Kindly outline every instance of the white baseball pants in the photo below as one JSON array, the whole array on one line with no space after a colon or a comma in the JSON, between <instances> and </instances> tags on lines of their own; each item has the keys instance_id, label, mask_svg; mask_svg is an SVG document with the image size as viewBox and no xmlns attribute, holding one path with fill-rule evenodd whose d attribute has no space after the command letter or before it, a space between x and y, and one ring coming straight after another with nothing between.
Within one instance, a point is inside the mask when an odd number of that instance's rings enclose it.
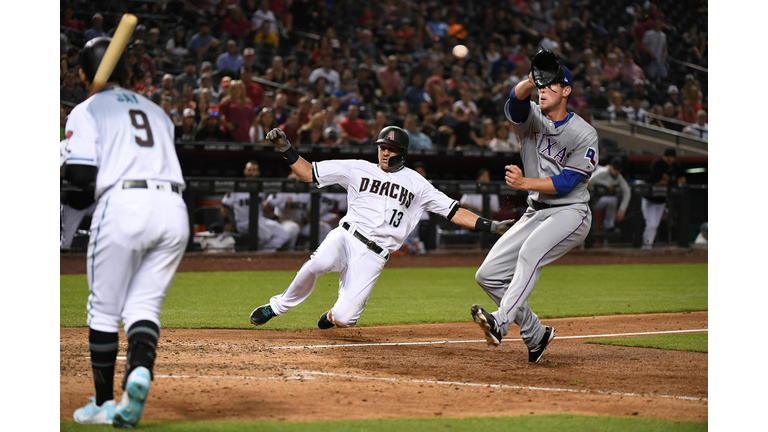
<instances>
[{"instance_id":1,"label":"white baseball pants","mask_svg":"<svg viewBox=\"0 0 768 432\"><path fill-rule=\"evenodd\" d=\"M364 310L373 288L386 263L386 250L380 255L372 251L345 229L339 227L332 230L306 263L301 268L292 282L284 292L271 298L269 303L276 315L283 315L309 297L314 289L318 277L323 274L335 271L340 272L338 298L331 310L331 316L336 327L347 327L355 325Z\"/></svg>"},{"instance_id":2,"label":"white baseball pants","mask_svg":"<svg viewBox=\"0 0 768 432\"><path fill-rule=\"evenodd\" d=\"M610 196L606 195L601 197L595 205L593 210L604 210L603 226L604 230L612 229L615 225L616 216L618 205L618 196Z\"/></svg>"},{"instance_id":3,"label":"white baseball pants","mask_svg":"<svg viewBox=\"0 0 768 432\"><path fill-rule=\"evenodd\" d=\"M185 250L189 236L189 220L185 203L180 195L170 190L170 184L162 190L155 189L149 181L151 189L121 189L116 186L99 199L92 220L87 259L87 274L90 292L87 304L87 322L89 327L95 330L111 333L118 332L120 320L126 329L141 320L149 320L160 326L159 317L166 293Z\"/></svg>"},{"instance_id":4,"label":"white baseball pants","mask_svg":"<svg viewBox=\"0 0 768 432\"><path fill-rule=\"evenodd\" d=\"M665 209L666 203L654 203L643 197L641 207L643 216L645 220L645 225L643 243L642 248L647 249L652 248L657 232L659 225Z\"/></svg>"},{"instance_id":5,"label":"white baseball pants","mask_svg":"<svg viewBox=\"0 0 768 432\"><path fill-rule=\"evenodd\" d=\"M258 246L261 251L273 252L285 245L290 237L283 225L274 220L263 217L258 220L259 225L258 230L259 243Z\"/></svg>"}]
</instances>

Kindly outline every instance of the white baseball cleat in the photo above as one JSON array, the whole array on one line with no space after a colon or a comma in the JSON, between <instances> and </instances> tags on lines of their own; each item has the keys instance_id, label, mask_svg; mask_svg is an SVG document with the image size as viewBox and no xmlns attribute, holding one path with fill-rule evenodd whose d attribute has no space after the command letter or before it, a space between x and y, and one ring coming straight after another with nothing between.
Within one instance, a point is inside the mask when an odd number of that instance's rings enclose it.
<instances>
[{"instance_id":1,"label":"white baseball cleat","mask_svg":"<svg viewBox=\"0 0 768 432\"><path fill-rule=\"evenodd\" d=\"M113 400L106 401L100 406L96 406L95 397L90 397L91 403L75 411L73 417L77 423L86 424L112 424L112 420L116 409L116 402Z\"/></svg>"}]
</instances>

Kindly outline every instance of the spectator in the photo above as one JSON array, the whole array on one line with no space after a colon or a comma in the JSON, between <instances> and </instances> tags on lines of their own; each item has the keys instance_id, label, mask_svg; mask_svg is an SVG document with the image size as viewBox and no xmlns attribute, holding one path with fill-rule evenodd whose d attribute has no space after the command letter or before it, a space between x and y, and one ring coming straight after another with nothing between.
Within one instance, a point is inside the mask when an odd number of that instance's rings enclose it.
<instances>
[{"instance_id":1,"label":"spectator","mask_svg":"<svg viewBox=\"0 0 768 432\"><path fill-rule=\"evenodd\" d=\"M679 98L679 91L678 87L674 85L670 85L667 90L667 94L669 102L671 102L675 108L677 110L678 110L681 104L681 100Z\"/></svg>"},{"instance_id":2,"label":"spectator","mask_svg":"<svg viewBox=\"0 0 768 432\"><path fill-rule=\"evenodd\" d=\"M229 93L228 97L224 97L219 105L219 110L222 124L234 140L240 142L250 142L249 132L255 116L253 106L247 97L245 91L245 87L241 80L233 80L229 86Z\"/></svg>"},{"instance_id":3,"label":"spectator","mask_svg":"<svg viewBox=\"0 0 768 432\"><path fill-rule=\"evenodd\" d=\"M195 136L195 141L216 142L225 142L232 141L231 137L227 132L222 129L219 118L220 118L218 109L212 107L208 112L206 117L202 124L198 129Z\"/></svg>"},{"instance_id":4,"label":"spectator","mask_svg":"<svg viewBox=\"0 0 768 432\"><path fill-rule=\"evenodd\" d=\"M373 118L367 122L368 128L368 140L375 141L378 137L379 132L385 127L387 126L388 121L387 116L384 111L378 110Z\"/></svg>"},{"instance_id":5,"label":"spectator","mask_svg":"<svg viewBox=\"0 0 768 432\"><path fill-rule=\"evenodd\" d=\"M156 63L162 63L164 60L167 61L164 48L161 46L160 39L160 31L158 27L154 27L149 30L148 37L146 40L146 50L149 55L154 59Z\"/></svg>"},{"instance_id":6,"label":"spectator","mask_svg":"<svg viewBox=\"0 0 768 432\"><path fill-rule=\"evenodd\" d=\"M361 105L370 104L378 104L378 98L376 94L376 90L378 86L376 82L375 77L371 72L370 68L367 64L363 63L358 66L356 80L356 86L360 99Z\"/></svg>"},{"instance_id":7,"label":"spectator","mask_svg":"<svg viewBox=\"0 0 768 432\"><path fill-rule=\"evenodd\" d=\"M664 110L662 106L658 104L654 104L649 112L649 125L661 128L666 128L662 120L664 115Z\"/></svg>"},{"instance_id":8,"label":"spectator","mask_svg":"<svg viewBox=\"0 0 768 432\"><path fill-rule=\"evenodd\" d=\"M175 28L173 36L169 38L166 44L165 49L168 54L179 57L185 57L189 55L190 51L187 45L186 38L186 30L184 26L179 25Z\"/></svg>"},{"instance_id":9,"label":"spectator","mask_svg":"<svg viewBox=\"0 0 768 432\"><path fill-rule=\"evenodd\" d=\"M322 65L312 71L309 78L310 82L314 83L318 78L323 77L327 83L324 87L323 93L327 94L331 94L334 90L338 88L340 81L340 76L338 72L332 68L332 59L329 55L322 58Z\"/></svg>"},{"instance_id":10,"label":"spectator","mask_svg":"<svg viewBox=\"0 0 768 432\"><path fill-rule=\"evenodd\" d=\"M507 121L502 121L497 123L495 129L495 135L488 146L492 150L498 152L514 152L519 153L521 146L519 139L515 133L510 131Z\"/></svg>"},{"instance_id":11,"label":"spectator","mask_svg":"<svg viewBox=\"0 0 768 432\"><path fill-rule=\"evenodd\" d=\"M573 89L567 103L567 107L586 120L589 116L587 111L588 103L586 96L584 94L583 84L579 81L575 81L573 84Z\"/></svg>"},{"instance_id":12,"label":"spectator","mask_svg":"<svg viewBox=\"0 0 768 432\"><path fill-rule=\"evenodd\" d=\"M288 117L288 113L287 96L283 92L276 94L272 108L273 113L276 121L278 125L282 124L286 122Z\"/></svg>"},{"instance_id":13,"label":"spectator","mask_svg":"<svg viewBox=\"0 0 768 432\"><path fill-rule=\"evenodd\" d=\"M299 115L297 110L290 110L286 120L284 124L279 124L278 128L282 130L285 134L287 138L290 142L299 142Z\"/></svg>"},{"instance_id":14,"label":"spectator","mask_svg":"<svg viewBox=\"0 0 768 432\"><path fill-rule=\"evenodd\" d=\"M233 192L225 194L222 200L221 214L225 222L224 232L236 232L243 235L248 234L250 225L250 192ZM282 226L275 220L265 217L261 203L265 197L264 192L258 192L259 201L257 205L258 221L258 250L266 252L275 252L278 248L283 247L288 240L288 234ZM257 161L251 160L245 164L244 173L245 178L260 178L260 169Z\"/></svg>"},{"instance_id":15,"label":"spectator","mask_svg":"<svg viewBox=\"0 0 768 432\"><path fill-rule=\"evenodd\" d=\"M136 40L131 46L131 50L136 54L137 59L142 66L142 69L146 71L150 76L154 77L156 72L156 68L155 63L151 56L146 53L146 43L142 40Z\"/></svg>"},{"instance_id":16,"label":"spectator","mask_svg":"<svg viewBox=\"0 0 768 432\"><path fill-rule=\"evenodd\" d=\"M99 13L95 13L92 18L92 27L86 30L84 34L84 42L87 42L97 37L108 37L108 35L103 29L103 16Z\"/></svg>"},{"instance_id":17,"label":"spectator","mask_svg":"<svg viewBox=\"0 0 768 432\"><path fill-rule=\"evenodd\" d=\"M449 96L455 99L459 99L461 96L461 90L465 89L469 90L469 85L465 82L462 67L458 65L453 65L450 72L451 76L445 81L445 86Z\"/></svg>"},{"instance_id":18,"label":"spectator","mask_svg":"<svg viewBox=\"0 0 768 432\"><path fill-rule=\"evenodd\" d=\"M453 108L459 107L467 114L470 121L474 121L478 114L478 109L476 104L472 100L470 91L466 88L462 88L460 91L460 99L453 104Z\"/></svg>"},{"instance_id":19,"label":"spectator","mask_svg":"<svg viewBox=\"0 0 768 432\"><path fill-rule=\"evenodd\" d=\"M676 152L674 148L667 148L664 152L663 157L656 159L652 162L647 180L647 184L665 186L669 188L674 185L681 185L687 183L682 166L676 160ZM659 196L652 194L642 198L642 203L641 207L643 216L645 220L645 229L643 235L644 239L642 249L651 249L656 238L657 230L666 206L666 194Z\"/></svg>"},{"instance_id":20,"label":"spectator","mask_svg":"<svg viewBox=\"0 0 768 432\"><path fill-rule=\"evenodd\" d=\"M183 119L183 113L186 108L190 108L190 101L187 95L181 93L176 99L173 107L170 112L171 118L173 122L176 126L181 126Z\"/></svg>"},{"instance_id":21,"label":"spectator","mask_svg":"<svg viewBox=\"0 0 768 432\"><path fill-rule=\"evenodd\" d=\"M322 145L325 143L325 136L324 117L325 113L322 111L318 111L312 115L310 119L303 125L299 128L299 144Z\"/></svg>"},{"instance_id":22,"label":"spectator","mask_svg":"<svg viewBox=\"0 0 768 432\"><path fill-rule=\"evenodd\" d=\"M663 108L665 117L662 121L663 126L668 129L679 132L681 132L684 126L685 125L680 124L679 121L679 117L676 111L675 105L671 102L666 102ZM671 121L673 120L678 120L678 121Z\"/></svg>"},{"instance_id":23,"label":"spectator","mask_svg":"<svg viewBox=\"0 0 768 432\"><path fill-rule=\"evenodd\" d=\"M368 58L372 59L376 62L382 63L386 63L386 59L381 52L373 40L373 35L370 29L365 28L361 32L359 41L353 44L351 48L351 56L357 60L358 64L363 64L363 61Z\"/></svg>"},{"instance_id":24,"label":"spectator","mask_svg":"<svg viewBox=\"0 0 768 432\"><path fill-rule=\"evenodd\" d=\"M690 124L696 123L696 112L688 101L686 101L682 104L682 108L680 113L679 118L683 121Z\"/></svg>"},{"instance_id":25,"label":"spectator","mask_svg":"<svg viewBox=\"0 0 768 432\"><path fill-rule=\"evenodd\" d=\"M269 143L266 139L266 134L277 126L273 112L270 108L265 107L260 109L249 132L250 139L250 143L261 144Z\"/></svg>"},{"instance_id":26,"label":"spectator","mask_svg":"<svg viewBox=\"0 0 768 432\"><path fill-rule=\"evenodd\" d=\"M155 103L159 105L162 96L166 93L170 94L172 98L172 102L179 95L179 91L174 88L174 79L173 75L169 74L165 74L162 79L160 88L157 89L151 94L150 99Z\"/></svg>"},{"instance_id":27,"label":"spectator","mask_svg":"<svg viewBox=\"0 0 768 432\"><path fill-rule=\"evenodd\" d=\"M607 110L610 105L610 101L603 88L598 80L593 80L589 88L589 93L587 96L587 104L589 108L593 111L602 111Z\"/></svg>"},{"instance_id":28,"label":"spectator","mask_svg":"<svg viewBox=\"0 0 768 432\"><path fill-rule=\"evenodd\" d=\"M227 40L226 48L226 52L219 55L216 61L216 65L218 70L230 75L233 75L237 72L244 61L243 57L237 51L237 42L233 39Z\"/></svg>"},{"instance_id":29,"label":"spectator","mask_svg":"<svg viewBox=\"0 0 768 432\"><path fill-rule=\"evenodd\" d=\"M270 26L270 33L278 34L277 19L272 9L271 11L269 5L270 4L269 0L261 0L260 8L255 11L251 19L251 23L255 29L260 29L262 25L262 22L268 22Z\"/></svg>"},{"instance_id":30,"label":"spectator","mask_svg":"<svg viewBox=\"0 0 768 432\"><path fill-rule=\"evenodd\" d=\"M244 64L239 68L239 75L245 86L246 92L246 96L250 99L251 103L254 107L260 107L263 102L264 90L260 84L252 80L253 76L253 72L252 67Z\"/></svg>"},{"instance_id":31,"label":"spectator","mask_svg":"<svg viewBox=\"0 0 768 432\"><path fill-rule=\"evenodd\" d=\"M435 7L430 12L429 19L426 24L428 32L430 36L433 41L437 42L443 39L448 36L449 32L449 28L447 24L440 19L440 10Z\"/></svg>"},{"instance_id":32,"label":"spectator","mask_svg":"<svg viewBox=\"0 0 768 432\"><path fill-rule=\"evenodd\" d=\"M390 125L393 125L398 127L403 128L405 119L409 112L408 104L404 101L400 101L397 106L397 109L394 116L388 116Z\"/></svg>"},{"instance_id":33,"label":"spectator","mask_svg":"<svg viewBox=\"0 0 768 432\"><path fill-rule=\"evenodd\" d=\"M297 104L298 120L298 127L300 128L310 120L311 100L312 100L309 95L305 95L300 98Z\"/></svg>"},{"instance_id":34,"label":"spectator","mask_svg":"<svg viewBox=\"0 0 768 432\"><path fill-rule=\"evenodd\" d=\"M186 107L183 111L183 117L181 125L177 125L175 128L175 132L174 136L176 141L194 141L196 136L195 114L195 110Z\"/></svg>"},{"instance_id":35,"label":"spectator","mask_svg":"<svg viewBox=\"0 0 768 432\"><path fill-rule=\"evenodd\" d=\"M241 39L243 38L254 28L250 21L244 17L243 12L237 4L231 4L227 7L228 11L228 16L222 21L221 28L222 32L229 35L234 35Z\"/></svg>"},{"instance_id":36,"label":"spectator","mask_svg":"<svg viewBox=\"0 0 768 432\"><path fill-rule=\"evenodd\" d=\"M271 31L272 26L268 21L263 21L260 28L258 28L256 33L253 38L253 43L258 45L259 44L263 44L270 45L276 48L280 47L279 46L279 38L277 34Z\"/></svg>"},{"instance_id":37,"label":"spectator","mask_svg":"<svg viewBox=\"0 0 768 432\"><path fill-rule=\"evenodd\" d=\"M214 89L213 84L212 78L210 74L206 73L200 77L200 86L194 90L195 100L199 102L201 99L201 95L204 90L208 91L209 102L214 105L218 105L219 101L219 93ZM205 109L207 113L207 106Z\"/></svg>"},{"instance_id":38,"label":"spectator","mask_svg":"<svg viewBox=\"0 0 768 432\"><path fill-rule=\"evenodd\" d=\"M463 194L459 202L460 206L474 212L479 215L483 215L483 194ZM489 208L491 217L500 210L499 199L498 195L494 194L489 196ZM476 179L478 183L486 183L490 182L490 173L488 169L483 168L478 171Z\"/></svg>"},{"instance_id":39,"label":"spectator","mask_svg":"<svg viewBox=\"0 0 768 432\"><path fill-rule=\"evenodd\" d=\"M197 101L195 109L195 116L198 127L203 124L204 120L207 118L208 112L212 106L216 106L218 104L212 102L212 92L210 88L202 88L197 95Z\"/></svg>"},{"instance_id":40,"label":"spectator","mask_svg":"<svg viewBox=\"0 0 768 432\"><path fill-rule=\"evenodd\" d=\"M60 78L63 84L66 72L70 70L74 70L76 76L80 67L79 58L80 50L74 46L70 46L67 50L66 54L61 57L60 62ZM79 74L77 77L79 78Z\"/></svg>"},{"instance_id":41,"label":"spectator","mask_svg":"<svg viewBox=\"0 0 768 432\"><path fill-rule=\"evenodd\" d=\"M641 67L637 65L634 61L634 54L630 51L625 52L624 61L621 67L621 81L626 85L633 85L636 80L640 80L645 81L646 77Z\"/></svg>"},{"instance_id":42,"label":"spectator","mask_svg":"<svg viewBox=\"0 0 768 432\"><path fill-rule=\"evenodd\" d=\"M272 60L271 67L267 69L267 70L264 76L262 76L263 79L279 83L283 83L287 81L290 73L284 66L283 58L279 56L275 56Z\"/></svg>"},{"instance_id":43,"label":"spectator","mask_svg":"<svg viewBox=\"0 0 768 432\"><path fill-rule=\"evenodd\" d=\"M181 92L186 84L187 85L194 89L198 87L198 77L196 73L196 63L193 58L187 57L189 58L185 58L183 65L183 72L174 78L174 87L177 91Z\"/></svg>"},{"instance_id":44,"label":"spectator","mask_svg":"<svg viewBox=\"0 0 768 432\"><path fill-rule=\"evenodd\" d=\"M648 113L641 105L641 100L639 96L635 95L631 98L630 106L626 110L627 119L631 121L647 124L649 123Z\"/></svg>"},{"instance_id":45,"label":"spectator","mask_svg":"<svg viewBox=\"0 0 768 432\"><path fill-rule=\"evenodd\" d=\"M616 222L620 222L624 220L631 197L631 188L621 173L622 169L622 162L620 158L614 158L607 167L598 167L591 177L589 181L590 186L598 186L604 189L595 191L599 198L593 208L593 211L601 210L605 211L602 223L603 232L614 234L617 233ZM621 201L619 205L619 197L621 197Z\"/></svg>"},{"instance_id":46,"label":"spectator","mask_svg":"<svg viewBox=\"0 0 768 432\"><path fill-rule=\"evenodd\" d=\"M411 109L417 108L421 102L425 102L430 100L427 92L424 87L424 81L422 75L416 74L411 76L410 82L404 93L404 99L405 101Z\"/></svg>"},{"instance_id":47,"label":"spectator","mask_svg":"<svg viewBox=\"0 0 768 432\"><path fill-rule=\"evenodd\" d=\"M611 105L607 108L608 120L612 123L619 119L627 119L627 109L623 105L623 98L622 94L618 91L614 91L611 97Z\"/></svg>"},{"instance_id":48,"label":"spectator","mask_svg":"<svg viewBox=\"0 0 768 432\"><path fill-rule=\"evenodd\" d=\"M63 11L61 21L61 25L74 30L79 31L83 31L82 24L78 20L73 18L73 8L70 6L66 6Z\"/></svg>"},{"instance_id":49,"label":"spectator","mask_svg":"<svg viewBox=\"0 0 768 432\"><path fill-rule=\"evenodd\" d=\"M338 106L329 105L325 110L324 122L324 126L326 129L331 128L335 129L337 131L339 140L341 139L341 131L340 124L346 117L338 111Z\"/></svg>"},{"instance_id":50,"label":"spectator","mask_svg":"<svg viewBox=\"0 0 768 432\"><path fill-rule=\"evenodd\" d=\"M164 93L160 99L160 106L167 115L173 122L173 117L171 116L171 112L173 108L173 99L170 95L169 93Z\"/></svg>"},{"instance_id":51,"label":"spectator","mask_svg":"<svg viewBox=\"0 0 768 432\"><path fill-rule=\"evenodd\" d=\"M204 58L208 59L213 57L213 52L209 53L208 51L219 46L219 40L210 34L210 24L206 21L200 22L200 24L198 33L194 34L190 40L189 45L189 50L200 58Z\"/></svg>"},{"instance_id":52,"label":"spectator","mask_svg":"<svg viewBox=\"0 0 768 432\"><path fill-rule=\"evenodd\" d=\"M617 53L611 52L606 55L606 60L603 66L603 72L598 77L601 82L612 83L610 82L618 81L621 77L621 66Z\"/></svg>"},{"instance_id":53,"label":"spectator","mask_svg":"<svg viewBox=\"0 0 768 432\"><path fill-rule=\"evenodd\" d=\"M257 62L254 48L247 47L244 48L242 53L243 59L243 64L251 67L253 73L258 75L258 76L262 75L263 68L259 66Z\"/></svg>"},{"instance_id":54,"label":"spectator","mask_svg":"<svg viewBox=\"0 0 768 432\"><path fill-rule=\"evenodd\" d=\"M352 73L349 69L345 69L338 89L332 92L334 96L338 97L341 104L340 108L342 113L346 113L350 105L359 105L360 101L359 102L358 92L353 87L353 78Z\"/></svg>"},{"instance_id":55,"label":"spectator","mask_svg":"<svg viewBox=\"0 0 768 432\"><path fill-rule=\"evenodd\" d=\"M510 57L512 54L510 48L506 46L502 46L501 57L491 65L491 70L490 75L491 81L497 82L504 79L499 77L504 73L508 74L513 72L516 67L516 63L513 62Z\"/></svg>"},{"instance_id":56,"label":"spectator","mask_svg":"<svg viewBox=\"0 0 768 432\"><path fill-rule=\"evenodd\" d=\"M692 135L699 137L703 139L708 139L708 133L707 112L703 110L698 110L696 117L696 123L687 126L682 129L682 132L687 134Z\"/></svg>"},{"instance_id":57,"label":"spectator","mask_svg":"<svg viewBox=\"0 0 768 432\"><path fill-rule=\"evenodd\" d=\"M368 133L366 122L358 117L359 112L358 107L354 105L350 105L345 118L338 124L341 131L341 139L347 144L363 144L367 143Z\"/></svg>"},{"instance_id":58,"label":"spectator","mask_svg":"<svg viewBox=\"0 0 768 432\"><path fill-rule=\"evenodd\" d=\"M399 71L397 70L398 60L396 55L390 55L387 59L387 64L384 66L377 70L376 76L383 96L388 97L390 101L398 101L403 92L402 80Z\"/></svg>"},{"instance_id":59,"label":"spectator","mask_svg":"<svg viewBox=\"0 0 768 432\"><path fill-rule=\"evenodd\" d=\"M477 100L480 96L485 83L482 78L478 73L479 64L474 61L470 61L466 66L466 73L464 77L464 81L471 93L472 100Z\"/></svg>"},{"instance_id":60,"label":"spectator","mask_svg":"<svg viewBox=\"0 0 768 432\"><path fill-rule=\"evenodd\" d=\"M431 150L433 148L433 144L431 138L425 134L419 129L417 121L418 117L414 114L410 114L405 117L404 128L409 138L409 142L410 148L415 149Z\"/></svg>"},{"instance_id":61,"label":"spectator","mask_svg":"<svg viewBox=\"0 0 768 432\"><path fill-rule=\"evenodd\" d=\"M448 148L459 150L467 150L477 146L482 146L482 143L472 127L467 114L464 109L455 106L452 111L456 122L453 128L453 133L449 139Z\"/></svg>"},{"instance_id":62,"label":"spectator","mask_svg":"<svg viewBox=\"0 0 768 432\"><path fill-rule=\"evenodd\" d=\"M76 105L86 99L86 93L84 88L80 84L80 79L75 69L71 69L66 72L63 83L60 88L60 100L72 103Z\"/></svg>"},{"instance_id":63,"label":"spectator","mask_svg":"<svg viewBox=\"0 0 768 432\"><path fill-rule=\"evenodd\" d=\"M649 55L651 59L646 68L646 75L651 79L661 78L662 79L667 77L666 61L667 53L667 40L666 35L662 30L662 20L658 18L654 20L654 28L646 31L642 38L642 50Z\"/></svg>"}]
</instances>

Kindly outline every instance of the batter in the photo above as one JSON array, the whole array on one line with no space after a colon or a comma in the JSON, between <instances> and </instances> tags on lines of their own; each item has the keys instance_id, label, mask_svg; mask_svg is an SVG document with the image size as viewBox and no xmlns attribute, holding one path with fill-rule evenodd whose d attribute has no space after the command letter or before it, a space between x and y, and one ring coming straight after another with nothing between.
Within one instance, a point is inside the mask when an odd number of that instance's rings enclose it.
<instances>
[{"instance_id":1,"label":"batter","mask_svg":"<svg viewBox=\"0 0 768 432\"><path fill-rule=\"evenodd\" d=\"M554 337L554 328L542 324L526 302L540 277L542 267L556 260L585 239L589 230L592 216L589 207L588 179L598 164L598 137L594 128L576 114L565 109L572 90L572 77L569 69L565 68L557 83L539 89L539 105L530 100L530 95L536 88L532 74L513 89L504 110L521 142L521 155L523 170L514 165L506 166L505 182L513 189L530 191L527 199L528 207L522 218L495 243L476 274L476 281L500 308L491 314L478 305L472 306L471 311L474 320L484 332L489 345L498 346L513 322L520 327L520 334L529 351L529 362L538 362L548 344Z\"/></svg>"},{"instance_id":2,"label":"batter","mask_svg":"<svg viewBox=\"0 0 768 432\"><path fill-rule=\"evenodd\" d=\"M460 208L457 202L436 189L424 177L403 165L409 145L408 134L400 127L388 126L381 131L376 142L378 149L378 164L360 160L333 160L311 163L299 156L280 129L273 129L267 136L280 150L291 169L303 182L315 182L320 188L337 183L347 190L348 208L338 227L332 230L299 271L289 287L281 294L272 297L269 303L256 308L249 318L254 325L262 325L276 316L283 315L306 299L311 294L320 275L334 271L340 272L338 298L333 307L320 316L317 327L324 329L354 326L364 310L373 288L391 253L400 249L406 237L414 228L425 211L436 213L463 227L502 234L513 224L513 219L501 222L484 219L465 209Z\"/></svg>"},{"instance_id":3,"label":"batter","mask_svg":"<svg viewBox=\"0 0 768 432\"><path fill-rule=\"evenodd\" d=\"M135 427L141 416L150 386L160 328L159 316L167 290L181 260L189 238L189 223L186 206L181 194L185 186L174 144L174 124L160 107L142 96L122 87L127 77L126 60L123 54L108 82L108 87L73 108L66 126L67 156L63 170L65 179L84 189L90 189L96 202L87 254L87 276L90 293L87 304L87 323L89 327L89 345L96 395L88 405L75 411L74 420L79 423L106 424L127 428ZM81 51L81 79L90 85L111 38L101 37L90 40ZM118 405L113 398L113 380L118 347L118 330L122 320L128 344L123 396Z\"/></svg>"}]
</instances>

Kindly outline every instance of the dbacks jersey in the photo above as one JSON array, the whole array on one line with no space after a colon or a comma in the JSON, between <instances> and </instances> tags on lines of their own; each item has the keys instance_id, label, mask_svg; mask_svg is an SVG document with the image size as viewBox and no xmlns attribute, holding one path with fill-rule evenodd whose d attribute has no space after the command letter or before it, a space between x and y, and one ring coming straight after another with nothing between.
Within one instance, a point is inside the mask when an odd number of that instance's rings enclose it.
<instances>
[{"instance_id":1,"label":"dbacks jersey","mask_svg":"<svg viewBox=\"0 0 768 432\"><path fill-rule=\"evenodd\" d=\"M71 164L98 166L95 194L95 199L122 180L151 180L168 181L184 187L182 173L174 145L174 124L161 108L150 100L138 94L118 86L111 86L77 105L70 114L66 125L67 153L66 163Z\"/></svg>"},{"instance_id":2,"label":"dbacks jersey","mask_svg":"<svg viewBox=\"0 0 768 432\"><path fill-rule=\"evenodd\" d=\"M346 222L355 227L362 234L390 252L398 250L418 222L425 211L435 213L445 217L452 216L458 208L458 202L450 198L430 184L427 179L411 169L404 167L389 173L385 172L376 164L361 160L329 160L320 162L313 162L313 177L320 188L337 183L347 190L347 214L340 220L340 225Z\"/></svg>"},{"instance_id":3,"label":"dbacks jersey","mask_svg":"<svg viewBox=\"0 0 768 432\"><path fill-rule=\"evenodd\" d=\"M249 232L250 192L231 192L226 194L222 199L222 205L230 208L233 213L235 224L235 228L238 233L244 234ZM259 192L258 215L260 223L264 218L261 206L264 194Z\"/></svg>"}]
</instances>

